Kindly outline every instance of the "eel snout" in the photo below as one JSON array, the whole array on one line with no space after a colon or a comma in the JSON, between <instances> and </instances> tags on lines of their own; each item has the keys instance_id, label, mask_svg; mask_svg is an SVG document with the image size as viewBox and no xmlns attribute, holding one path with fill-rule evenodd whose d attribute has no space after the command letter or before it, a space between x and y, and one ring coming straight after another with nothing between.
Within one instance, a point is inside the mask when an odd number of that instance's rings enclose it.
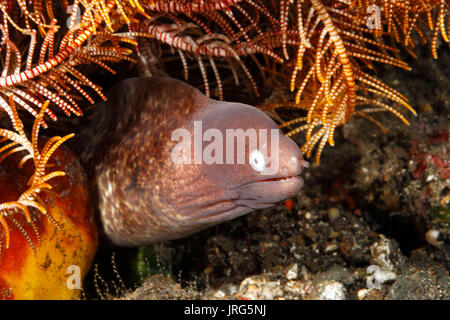
<instances>
[{"instance_id":1,"label":"eel snout","mask_svg":"<svg viewBox=\"0 0 450 320\"><path fill-rule=\"evenodd\" d=\"M280 140L279 159L278 170L272 175L265 176L261 175L260 179L243 185L238 188L243 199L254 199L239 202L253 208L266 208L272 206L285 199L293 197L300 192L303 185L303 179L299 176L303 172L303 168L309 166L309 163L303 160L303 157L297 145L290 139L281 135Z\"/></svg>"}]
</instances>

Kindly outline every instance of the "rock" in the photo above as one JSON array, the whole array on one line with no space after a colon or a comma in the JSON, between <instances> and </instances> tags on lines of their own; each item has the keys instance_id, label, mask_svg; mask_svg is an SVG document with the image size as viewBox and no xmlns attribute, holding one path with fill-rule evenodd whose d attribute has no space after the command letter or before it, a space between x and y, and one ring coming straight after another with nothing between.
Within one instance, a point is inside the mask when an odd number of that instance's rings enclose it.
<instances>
[{"instance_id":1,"label":"rock","mask_svg":"<svg viewBox=\"0 0 450 320\"><path fill-rule=\"evenodd\" d=\"M349 285L353 283L355 279L354 275L351 271L344 267L339 265L335 265L325 272L320 273L316 275L314 279L314 283L318 283L326 281L335 281L344 283L345 285Z\"/></svg>"},{"instance_id":2,"label":"rock","mask_svg":"<svg viewBox=\"0 0 450 320\"><path fill-rule=\"evenodd\" d=\"M392 271L396 269L400 269L403 264L405 263L406 259L401 252L396 242L387 238L380 234L380 239L374 243L370 247L370 254L371 252L370 262L375 265L385 270Z\"/></svg>"},{"instance_id":3,"label":"rock","mask_svg":"<svg viewBox=\"0 0 450 320\"><path fill-rule=\"evenodd\" d=\"M268 275L258 275L256 276L252 276L245 279L241 282L238 293L235 296L241 299L256 300L262 299L267 300L271 300L283 296L283 291L279 280L275 281L271 281Z\"/></svg>"},{"instance_id":4,"label":"rock","mask_svg":"<svg viewBox=\"0 0 450 320\"><path fill-rule=\"evenodd\" d=\"M317 235L315 231L311 228L305 228L304 233L305 236L311 240L314 241L317 239Z\"/></svg>"},{"instance_id":5,"label":"rock","mask_svg":"<svg viewBox=\"0 0 450 320\"><path fill-rule=\"evenodd\" d=\"M331 232L328 236L328 237L330 240L338 238L340 234L338 231L335 231Z\"/></svg>"},{"instance_id":6,"label":"rock","mask_svg":"<svg viewBox=\"0 0 450 320\"><path fill-rule=\"evenodd\" d=\"M330 222L332 222L336 220L340 215L340 212L338 208L332 207L334 208L330 208L327 213L328 214L328 218Z\"/></svg>"},{"instance_id":7,"label":"rock","mask_svg":"<svg viewBox=\"0 0 450 320\"><path fill-rule=\"evenodd\" d=\"M382 292L376 289L360 289L357 294L357 298L360 300L383 300L383 296Z\"/></svg>"},{"instance_id":8,"label":"rock","mask_svg":"<svg viewBox=\"0 0 450 320\"><path fill-rule=\"evenodd\" d=\"M347 292L344 285L340 282L331 280L327 280L319 283L315 285L312 293L308 297L308 299L317 300L346 300L347 296Z\"/></svg>"},{"instance_id":9,"label":"rock","mask_svg":"<svg viewBox=\"0 0 450 320\"><path fill-rule=\"evenodd\" d=\"M303 299L309 294L310 294L313 287L311 283L307 281L293 280L287 282L283 288L284 292L284 298L291 299Z\"/></svg>"},{"instance_id":10,"label":"rock","mask_svg":"<svg viewBox=\"0 0 450 320\"><path fill-rule=\"evenodd\" d=\"M386 298L390 300L425 300L450 299L450 278L446 269L445 266L441 265L430 259L426 253L418 250L414 252L407 263L403 266L397 279L390 289Z\"/></svg>"},{"instance_id":11,"label":"rock","mask_svg":"<svg viewBox=\"0 0 450 320\"><path fill-rule=\"evenodd\" d=\"M235 284L229 283L228 283L221 286L217 289L211 289L213 288L206 289L206 290L202 295L201 299L216 300L214 299L222 300L226 300L237 299L234 295L238 292L239 288L239 286Z\"/></svg>"},{"instance_id":12,"label":"rock","mask_svg":"<svg viewBox=\"0 0 450 320\"><path fill-rule=\"evenodd\" d=\"M391 282L397 278L397 272L405 262L406 258L401 253L396 242L387 238L380 234L380 239L372 244L370 247L370 259L371 265L367 267L366 272L367 273L366 282L369 289L375 289L382 290L381 285Z\"/></svg>"},{"instance_id":13,"label":"rock","mask_svg":"<svg viewBox=\"0 0 450 320\"><path fill-rule=\"evenodd\" d=\"M298 274L298 266L297 264L293 264L289 269L286 274L286 278L289 280L293 280L297 278Z\"/></svg>"},{"instance_id":14,"label":"rock","mask_svg":"<svg viewBox=\"0 0 450 320\"><path fill-rule=\"evenodd\" d=\"M438 248L440 248L444 242L443 240L438 240L440 233L439 231L434 229L429 229L425 234L426 241L430 244Z\"/></svg>"},{"instance_id":15,"label":"rock","mask_svg":"<svg viewBox=\"0 0 450 320\"><path fill-rule=\"evenodd\" d=\"M200 294L196 291L189 287L183 288L177 283L169 276L159 274L148 277L145 281L139 288L132 292L127 293L119 299L128 300L140 300L185 299L200 299Z\"/></svg>"}]
</instances>

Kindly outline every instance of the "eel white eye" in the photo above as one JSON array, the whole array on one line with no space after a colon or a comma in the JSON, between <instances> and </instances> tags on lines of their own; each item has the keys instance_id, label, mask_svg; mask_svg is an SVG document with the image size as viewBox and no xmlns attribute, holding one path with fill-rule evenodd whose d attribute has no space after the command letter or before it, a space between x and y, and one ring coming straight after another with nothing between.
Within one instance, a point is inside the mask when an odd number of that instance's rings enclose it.
<instances>
[{"instance_id":1,"label":"eel white eye","mask_svg":"<svg viewBox=\"0 0 450 320\"><path fill-rule=\"evenodd\" d=\"M256 149L255 149L250 153L249 158L249 162L252 168L256 171L260 172L264 170L266 166L265 164L265 160L264 156L262 152Z\"/></svg>"}]
</instances>

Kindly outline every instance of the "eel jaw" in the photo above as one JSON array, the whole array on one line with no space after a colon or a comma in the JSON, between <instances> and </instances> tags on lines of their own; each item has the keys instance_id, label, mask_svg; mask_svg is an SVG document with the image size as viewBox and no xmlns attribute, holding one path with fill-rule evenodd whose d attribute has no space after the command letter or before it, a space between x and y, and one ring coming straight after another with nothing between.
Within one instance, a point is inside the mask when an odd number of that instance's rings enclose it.
<instances>
[{"instance_id":1,"label":"eel jaw","mask_svg":"<svg viewBox=\"0 0 450 320\"><path fill-rule=\"evenodd\" d=\"M233 201L239 205L244 205L256 209L267 208L273 206L279 202L292 197L299 193L303 185L303 179L298 175L294 175L290 176L284 176L258 180L241 186L237 189L241 199Z\"/></svg>"}]
</instances>

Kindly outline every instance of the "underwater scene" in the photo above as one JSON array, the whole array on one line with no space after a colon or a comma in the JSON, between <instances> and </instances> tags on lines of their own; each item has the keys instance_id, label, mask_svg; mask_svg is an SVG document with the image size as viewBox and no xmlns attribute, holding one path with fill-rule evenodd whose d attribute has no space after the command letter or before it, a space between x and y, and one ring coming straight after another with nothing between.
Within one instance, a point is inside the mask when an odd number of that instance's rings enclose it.
<instances>
[{"instance_id":1,"label":"underwater scene","mask_svg":"<svg viewBox=\"0 0 450 320\"><path fill-rule=\"evenodd\" d=\"M450 300L450 96L450 2L441 0L4 0L0 0L0 300L232 300L238 303L259 300ZM247 304L245 308L227 309L231 313L266 316L265 305ZM202 309L194 303L185 309L183 314L216 316L217 309Z\"/></svg>"}]
</instances>

